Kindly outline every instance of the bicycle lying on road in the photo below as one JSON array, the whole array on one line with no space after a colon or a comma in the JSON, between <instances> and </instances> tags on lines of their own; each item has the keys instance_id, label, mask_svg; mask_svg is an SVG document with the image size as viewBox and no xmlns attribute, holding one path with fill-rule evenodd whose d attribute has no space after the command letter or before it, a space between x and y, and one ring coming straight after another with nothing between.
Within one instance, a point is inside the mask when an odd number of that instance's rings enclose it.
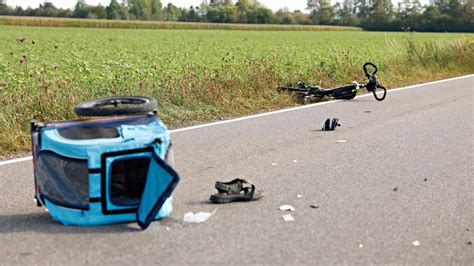
<instances>
[{"instance_id":1,"label":"bicycle lying on road","mask_svg":"<svg viewBox=\"0 0 474 266\"><path fill-rule=\"evenodd\" d=\"M315 85L308 85L301 81L298 82L298 87L295 88L291 87L280 87L276 89L280 92L286 91L299 93L302 97L303 103L307 103L313 99L319 99L325 96L337 99L341 99L350 100L355 98L357 94L358 90L365 88L367 91L372 92L374 96L377 101L382 101L386 98L387 91L385 87L381 85L376 76L378 69L376 65L370 62L368 62L363 65L364 72L369 82L360 84L355 81L351 84L346 85L336 88L329 89L325 89ZM369 66L373 68L373 72L371 74L368 68ZM379 92L383 92L382 97L377 96Z\"/></svg>"}]
</instances>

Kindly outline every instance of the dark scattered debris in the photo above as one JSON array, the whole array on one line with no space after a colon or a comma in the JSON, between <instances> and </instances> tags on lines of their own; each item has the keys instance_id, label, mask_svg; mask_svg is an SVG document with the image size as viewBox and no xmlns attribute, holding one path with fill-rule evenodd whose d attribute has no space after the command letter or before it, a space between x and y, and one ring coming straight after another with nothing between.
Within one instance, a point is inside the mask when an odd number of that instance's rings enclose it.
<instances>
[{"instance_id":1,"label":"dark scattered debris","mask_svg":"<svg viewBox=\"0 0 474 266\"><path fill-rule=\"evenodd\" d=\"M398 190L398 187L396 187L392 190L395 192L399 191Z\"/></svg>"},{"instance_id":2,"label":"dark scattered debris","mask_svg":"<svg viewBox=\"0 0 474 266\"><path fill-rule=\"evenodd\" d=\"M425 177L424 182L427 182L429 180L426 178Z\"/></svg>"},{"instance_id":3,"label":"dark scattered debris","mask_svg":"<svg viewBox=\"0 0 474 266\"><path fill-rule=\"evenodd\" d=\"M472 241L469 241L465 244L469 245L472 245Z\"/></svg>"},{"instance_id":4,"label":"dark scattered debris","mask_svg":"<svg viewBox=\"0 0 474 266\"><path fill-rule=\"evenodd\" d=\"M18 38L18 41L22 42L21 43L25 42L26 38L27 37L22 37Z\"/></svg>"},{"instance_id":5,"label":"dark scattered debris","mask_svg":"<svg viewBox=\"0 0 474 266\"><path fill-rule=\"evenodd\" d=\"M319 205L315 205L313 204L308 207L315 209L317 209L321 207Z\"/></svg>"},{"instance_id":6,"label":"dark scattered debris","mask_svg":"<svg viewBox=\"0 0 474 266\"><path fill-rule=\"evenodd\" d=\"M33 45L35 45L35 41L33 40L31 41Z\"/></svg>"},{"instance_id":7,"label":"dark scattered debris","mask_svg":"<svg viewBox=\"0 0 474 266\"><path fill-rule=\"evenodd\" d=\"M371 113L371 111L367 110L368 111L364 111L364 113Z\"/></svg>"},{"instance_id":8,"label":"dark scattered debris","mask_svg":"<svg viewBox=\"0 0 474 266\"><path fill-rule=\"evenodd\" d=\"M469 232L471 230L469 228L465 228L467 229L465 230Z\"/></svg>"}]
</instances>

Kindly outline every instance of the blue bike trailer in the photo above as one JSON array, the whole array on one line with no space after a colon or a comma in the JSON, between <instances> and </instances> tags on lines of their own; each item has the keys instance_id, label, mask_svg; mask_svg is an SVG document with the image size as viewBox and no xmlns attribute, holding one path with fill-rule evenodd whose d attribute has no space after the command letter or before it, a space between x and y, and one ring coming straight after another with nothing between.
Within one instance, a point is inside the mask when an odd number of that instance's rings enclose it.
<instances>
[{"instance_id":1,"label":"blue bike trailer","mask_svg":"<svg viewBox=\"0 0 474 266\"><path fill-rule=\"evenodd\" d=\"M53 218L66 225L88 226L137 221L141 229L146 229L152 221L170 216L172 212L172 193L179 181L179 175L166 160L171 147L168 129L158 118L154 112L142 115L110 117L91 120L44 123L33 123L31 131L36 197L39 206L45 206Z\"/></svg>"}]
</instances>

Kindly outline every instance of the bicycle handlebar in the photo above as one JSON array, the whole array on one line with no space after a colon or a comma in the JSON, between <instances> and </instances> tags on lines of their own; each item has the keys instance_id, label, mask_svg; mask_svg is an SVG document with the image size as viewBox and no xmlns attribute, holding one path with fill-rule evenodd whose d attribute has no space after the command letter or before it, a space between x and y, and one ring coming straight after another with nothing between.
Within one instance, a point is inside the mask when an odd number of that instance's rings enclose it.
<instances>
[{"instance_id":1,"label":"bicycle handlebar","mask_svg":"<svg viewBox=\"0 0 474 266\"><path fill-rule=\"evenodd\" d=\"M378 80L376 76L378 69L376 65L370 62L366 62L363 66L363 68L365 75L369 80L366 84L361 86L363 89L363 87L367 88L367 90L373 93L374 97L377 101L382 101L385 99L387 92L386 88L381 85ZM377 89L381 89L383 91L383 95L380 99L377 95ZM370 66L375 70L371 73L369 73L368 66Z\"/></svg>"},{"instance_id":2,"label":"bicycle handlebar","mask_svg":"<svg viewBox=\"0 0 474 266\"><path fill-rule=\"evenodd\" d=\"M363 66L363 68L365 75L369 80L377 74L378 70L377 66L374 64L370 62L366 62ZM370 66L374 68L374 70L372 74L370 74L367 67Z\"/></svg>"}]
</instances>

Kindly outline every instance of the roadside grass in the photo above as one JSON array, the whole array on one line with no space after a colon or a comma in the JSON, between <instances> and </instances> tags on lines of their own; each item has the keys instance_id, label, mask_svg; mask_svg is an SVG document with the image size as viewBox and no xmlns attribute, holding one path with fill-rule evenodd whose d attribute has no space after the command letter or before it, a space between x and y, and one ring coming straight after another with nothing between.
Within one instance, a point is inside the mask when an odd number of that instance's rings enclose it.
<instances>
[{"instance_id":1,"label":"roadside grass","mask_svg":"<svg viewBox=\"0 0 474 266\"><path fill-rule=\"evenodd\" d=\"M346 26L307 25L289 25L267 24L241 24L219 23L186 22L148 21L107 20L91 19L54 18L36 17L0 16L0 25L19 26L63 27L86 28L128 29L172 29L195 30L237 30L260 31L362 31L363 28Z\"/></svg>"},{"instance_id":2,"label":"roadside grass","mask_svg":"<svg viewBox=\"0 0 474 266\"><path fill-rule=\"evenodd\" d=\"M0 32L7 38L0 41L0 157L30 150L29 127L31 120L47 121L77 119L72 108L77 103L99 97L115 95L145 95L157 98L159 103L159 114L162 120L173 128L300 104L291 94L276 92L275 88L281 85L294 85L299 79L329 87L354 81L364 81L361 65L369 60L380 66L379 78L387 88L466 74L474 73L474 43L471 35L428 34L340 33L279 32L167 31L66 29L14 27L0 27ZM369 38L374 41L355 46L346 41L355 42Z\"/></svg>"}]
</instances>

